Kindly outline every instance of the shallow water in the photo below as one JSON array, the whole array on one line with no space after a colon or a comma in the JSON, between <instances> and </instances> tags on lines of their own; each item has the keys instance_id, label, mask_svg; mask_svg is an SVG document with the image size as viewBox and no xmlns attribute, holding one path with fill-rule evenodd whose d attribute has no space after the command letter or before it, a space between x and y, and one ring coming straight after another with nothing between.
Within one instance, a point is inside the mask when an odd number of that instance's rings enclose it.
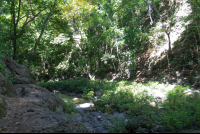
<instances>
[{"instance_id":1,"label":"shallow water","mask_svg":"<svg viewBox=\"0 0 200 134\"><path fill-rule=\"evenodd\" d=\"M57 96L66 102L68 102L70 99L73 103L77 104L86 103L92 103L92 101L87 99L82 98L78 98L74 96L70 96L67 94L57 93L56 96Z\"/></svg>"}]
</instances>

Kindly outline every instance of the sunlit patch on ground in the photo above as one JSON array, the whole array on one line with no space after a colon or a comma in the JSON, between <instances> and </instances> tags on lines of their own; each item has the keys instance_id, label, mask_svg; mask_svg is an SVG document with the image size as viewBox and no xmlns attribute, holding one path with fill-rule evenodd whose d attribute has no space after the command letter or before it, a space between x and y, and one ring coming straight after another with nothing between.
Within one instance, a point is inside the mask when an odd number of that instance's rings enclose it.
<instances>
[{"instance_id":1,"label":"sunlit patch on ground","mask_svg":"<svg viewBox=\"0 0 200 134\"><path fill-rule=\"evenodd\" d=\"M59 93L55 95L59 97L62 99L66 102L73 101L73 103L77 104L84 103L89 103L93 102L90 100L86 100L88 99L81 98L70 96L67 94L66 94Z\"/></svg>"},{"instance_id":2,"label":"sunlit patch on ground","mask_svg":"<svg viewBox=\"0 0 200 134\"><path fill-rule=\"evenodd\" d=\"M94 104L92 103L85 103L81 104L77 104L76 107L77 108L85 108L94 107Z\"/></svg>"}]
</instances>

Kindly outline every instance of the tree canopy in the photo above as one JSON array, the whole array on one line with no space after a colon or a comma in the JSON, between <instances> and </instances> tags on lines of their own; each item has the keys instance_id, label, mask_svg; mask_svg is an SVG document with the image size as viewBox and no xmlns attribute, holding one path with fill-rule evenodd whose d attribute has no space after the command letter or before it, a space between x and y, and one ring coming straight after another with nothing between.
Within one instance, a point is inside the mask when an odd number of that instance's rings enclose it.
<instances>
[{"instance_id":1,"label":"tree canopy","mask_svg":"<svg viewBox=\"0 0 200 134\"><path fill-rule=\"evenodd\" d=\"M169 44L169 52L171 52L171 43L170 34L173 27L177 21L176 13L185 0L180 1L176 0L2 0L0 4L0 55L7 55L12 57L20 63L26 65L41 77L50 77L66 79L74 76L78 76L82 75L90 77L96 76L102 78L110 72L118 74L125 78L129 78L134 76L139 66L141 55L154 46L150 40L153 32L155 36L156 31L151 29L160 22L163 26L159 32L166 33ZM192 15L181 19L184 21L189 20L194 28L193 37L195 37L195 48L198 49L198 43L200 38L199 9L200 2L196 0L186 0L191 5ZM173 61L173 56L169 63ZM196 63L197 61L192 61Z\"/></svg>"}]
</instances>

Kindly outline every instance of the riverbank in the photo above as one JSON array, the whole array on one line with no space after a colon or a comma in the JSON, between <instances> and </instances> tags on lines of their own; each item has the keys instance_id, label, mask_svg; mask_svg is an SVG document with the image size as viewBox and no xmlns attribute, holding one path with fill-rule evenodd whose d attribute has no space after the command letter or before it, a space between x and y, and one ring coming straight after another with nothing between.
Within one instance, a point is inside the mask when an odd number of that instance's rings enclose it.
<instances>
[{"instance_id":1,"label":"riverbank","mask_svg":"<svg viewBox=\"0 0 200 134\"><path fill-rule=\"evenodd\" d=\"M108 132L145 132L149 133L156 132L177 132L190 128L197 129L198 124L194 127L187 124L194 122L191 120L198 120L193 115L194 111L197 116L199 114L197 109L195 106L199 100L199 90L195 90L188 87L183 87L179 85L164 84L157 82L150 82L145 84L125 81L110 83L104 84L104 88L101 89L102 94L98 96L90 89L86 94L85 91L82 95L89 98L92 103L88 102L77 104L76 105L75 109L76 110L67 115L72 118L84 124L89 128L90 128L90 132L101 132L99 133ZM81 93L70 93L71 100L77 100ZM107 119L112 116L116 114L116 117L121 117L121 121L118 119L110 118L111 120ZM111 126L106 126L105 123L106 121ZM188 122L184 123L184 120L188 120ZM174 127L174 123L176 124ZM180 122L177 124L175 123ZM189 125L186 127L184 126Z\"/></svg>"}]
</instances>

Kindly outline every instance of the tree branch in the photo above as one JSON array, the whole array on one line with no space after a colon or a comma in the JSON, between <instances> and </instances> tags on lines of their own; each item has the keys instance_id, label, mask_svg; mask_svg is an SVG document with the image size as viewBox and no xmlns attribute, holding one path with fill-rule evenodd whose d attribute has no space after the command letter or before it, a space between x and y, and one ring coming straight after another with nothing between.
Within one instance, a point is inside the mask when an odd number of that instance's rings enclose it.
<instances>
[{"instance_id":1,"label":"tree branch","mask_svg":"<svg viewBox=\"0 0 200 134\"><path fill-rule=\"evenodd\" d=\"M37 40L35 44L35 46L29 61L29 66L27 67L30 67L30 63L31 63L33 58L38 44L43 34L49 20L55 8L57 0L55 0L53 7L50 12L48 16L45 21L44 25L41 31L40 35Z\"/></svg>"},{"instance_id":2,"label":"tree branch","mask_svg":"<svg viewBox=\"0 0 200 134\"><path fill-rule=\"evenodd\" d=\"M21 1L22 0L19 0L19 5L18 12L18 16L16 24L16 28L17 26L19 21L20 13Z\"/></svg>"}]
</instances>

